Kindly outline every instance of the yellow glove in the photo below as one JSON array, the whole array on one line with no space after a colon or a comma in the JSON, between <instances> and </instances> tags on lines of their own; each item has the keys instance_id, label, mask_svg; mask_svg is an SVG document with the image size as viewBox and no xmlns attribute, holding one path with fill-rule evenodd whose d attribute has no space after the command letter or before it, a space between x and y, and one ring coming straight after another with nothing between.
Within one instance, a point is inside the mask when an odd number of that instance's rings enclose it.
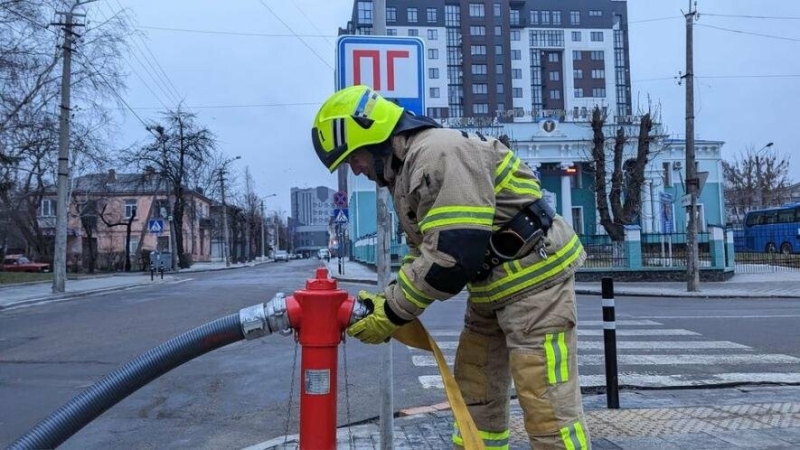
<instances>
[{"instance_id":1,"label":"yellow glove","mask_svg":"<svg viewBox=\"0 0 800 450\"><path fill-rule=\"evenodd\" d=\"M355 323L347 328L347 335L354 337L365 343L376 344L387 342L390 338L392 334L403 323L397 324L392 322L387 314L388 305L384 294L373 294L366 291L360 291L358 295L359 300L365 303L372 312L364 318ZM397 317L396 314L390 313L392 317Z\"/></svg>"}]
</instances>

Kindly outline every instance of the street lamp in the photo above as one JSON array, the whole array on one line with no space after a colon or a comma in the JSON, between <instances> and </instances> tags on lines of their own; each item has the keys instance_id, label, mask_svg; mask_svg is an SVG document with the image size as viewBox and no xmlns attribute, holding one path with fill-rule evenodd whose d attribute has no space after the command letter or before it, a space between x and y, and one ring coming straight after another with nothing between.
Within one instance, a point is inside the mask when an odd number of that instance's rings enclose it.
<instances>
[{"instance_id":1,"label":"street lamp","mask_svg":"<svg viewBox=\"0 0 800 450\"><path fill-rule=\"evenodd\" d=\"M759 208L764 208L764 191L762 171L760 156L761 152L773 146L773 142L769 142L761 148L755 152L755 159L757 172L758 186L758 196Z\"/></svg>"},{"instance_id":2,"label":"street lamp","mask_svg":"<svg viewBox=\"0 0 800 450\"><path fill-rule=\"evenodd\" d=\"M270 194L261 199L261 261L265 260L265 232L264 227L266 218L264 214L264 199L276 196L278 194Z\"/></svg>"},{"instance_id":3,"label":"street lamp","mask_svg":"<svg viewBox=\"0 0 800 450\"><path fill-rule=\"evenodd\" d=\"M226 267L230 267L230 259L228 247L229 245L229 235L227 215L227 208L225 196L225 187L224 185L225 177L224 177L227 165L233 161L241 159L241 156L235 156L235 157L228 159L223 162L219 171L223 211L223 251Z\"/></svg>"}]
</instances>

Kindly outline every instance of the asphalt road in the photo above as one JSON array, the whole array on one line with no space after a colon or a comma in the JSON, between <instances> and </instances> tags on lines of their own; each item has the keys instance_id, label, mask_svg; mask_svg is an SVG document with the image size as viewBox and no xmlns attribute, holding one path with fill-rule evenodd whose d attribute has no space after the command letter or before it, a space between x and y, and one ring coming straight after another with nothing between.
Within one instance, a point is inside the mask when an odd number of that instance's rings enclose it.
<instances>
[{"instance_id":1,"label":"asphalt road","mask_svg":"<svg viewBox=\"0 0 800 450\"><path fill-rule=\"evenodd\" d=\"M186 330L251 305L269 300L277 292L289 293L301 287L317 266L315 260L301 260L237 270L188 274L188 281L0 312L0 446L4 446L96 380L137 355ZM111 409L64 444L63 448L87 449L112 448L239 448L298 430L298 385L291 380L298 377L299 351L292 337L270 336L260 340L235 344L194 360L151 383ZM722 354L783 355L774 362L757 365L759 373L798 373L800 365L790 360L800 358L800 327L795 326L800 315L800 300L706 300L634 298L617 300L617 320L646 320L655 324L641 329L684 330L690 333L682 336L652 335L650 341L732 342L749 348ZM339 424L370 420L378 415L381 346L367 346L350 339L340 352ZM394 410L445 401L442 389L424 385L423 381L435 377L436 369L419 363L419 354L394 343ZM463 295L432 306L423 317L427 327L439 334L438 341L456 340L466 302ZM715 364L667 364L631 369L649 373L704 375L742 370L726 360ZM579 299L580 321L601 321L600 299L587 297ZM587 355L590 364L581 368L582 375L602 373L602 366L591 363L592 355ZM352 293L368 286L341 284ZM656 351L651 349L644 352L680 354L682 350ZM602 329L592 325L584 328L589 332Z\"/></svg>"}]
</instances>

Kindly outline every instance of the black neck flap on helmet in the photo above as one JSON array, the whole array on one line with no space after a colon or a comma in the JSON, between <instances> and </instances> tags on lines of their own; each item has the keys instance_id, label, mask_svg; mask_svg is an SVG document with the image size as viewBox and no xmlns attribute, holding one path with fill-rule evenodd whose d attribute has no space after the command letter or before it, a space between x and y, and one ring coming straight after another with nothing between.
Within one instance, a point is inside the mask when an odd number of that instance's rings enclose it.
<instances>
[{"instance_id":1,"label":"black neck flap on helmet","mask_svg":"<svg viewBox=\"0 0 800 450\"><path fill-rule=\"evenodd\" d=\"M401 134L421 131L428 128L441 128L441 125L431 118L424 116L418 116L405 109L397 124L388 139L380 144L370 146L367 148L372 155L376 174L376 181L380 187L386 187L388 184L384 177L384 161L386 157L392 153L391 137Z\"/></svg>"}]
</instances>

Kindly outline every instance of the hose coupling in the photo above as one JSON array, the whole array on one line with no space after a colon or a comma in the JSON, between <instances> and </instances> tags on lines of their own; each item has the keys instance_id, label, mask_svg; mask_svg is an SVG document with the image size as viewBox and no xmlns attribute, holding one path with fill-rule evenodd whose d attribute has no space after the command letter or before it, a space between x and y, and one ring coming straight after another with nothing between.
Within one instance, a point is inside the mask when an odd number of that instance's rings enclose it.
<instances>
[{"instance_id":1,"label":"hose coupling","mask_svg":"<svg viewBox=\"0 0 800 450\"><path fill-rule=\"evenodd\" d=\"M286 336L291 334L292 330L287 312L285 294L279 292L269 302L255 305L239 310L239 317L243 334L246 340L252 340L276 333Z\"/></svg>"}]
</instances>

